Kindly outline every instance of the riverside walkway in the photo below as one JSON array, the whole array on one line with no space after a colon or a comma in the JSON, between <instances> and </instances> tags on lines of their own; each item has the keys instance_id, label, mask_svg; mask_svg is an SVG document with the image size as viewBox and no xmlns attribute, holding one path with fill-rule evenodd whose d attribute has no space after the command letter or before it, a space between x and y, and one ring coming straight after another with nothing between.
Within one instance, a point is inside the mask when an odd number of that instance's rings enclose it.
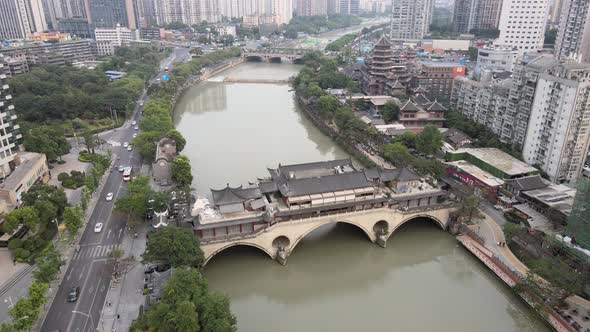
<instances>
[{"instance_id":1,"label":"riverside walkway","mask_svg":"<svg viewBox=\"0 0 590 332\"><path fill-rule=\"evenodd\" d=\"M462 235L457 237L458 241L468 250L473 253L476 257L509 286L513 287L527 274L529 270L512 252L508 246L499 246L498 242L505 242L505 238L501 227L489 216L483 213L484 217L479 226L472 226L471 229L477 236ZM546 307L547 315L546 319L553 329L557 331L581 331L576 329L570 324L552 308ZM573 295L565 300L573 307L582 308L587 311L590 311L590 302L578 296ZM590 323L577 321L582 324L582 331L586 331L585 329ZM530 299L524 299L530 304ZM481 239L476 239L478 235Z\"/></svg>"}]
</instances>

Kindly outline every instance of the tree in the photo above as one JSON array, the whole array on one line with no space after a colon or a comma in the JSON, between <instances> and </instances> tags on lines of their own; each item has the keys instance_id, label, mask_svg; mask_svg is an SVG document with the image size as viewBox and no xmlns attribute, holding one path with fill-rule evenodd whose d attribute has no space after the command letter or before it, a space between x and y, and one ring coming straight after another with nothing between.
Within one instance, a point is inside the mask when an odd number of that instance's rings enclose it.
<instances>
[{"instance_id":1,"label":"tree","mask_svg":"<svg viewBox=\"0 0 590 332\"><path fill-rule=\"evenodd\" d=\"M29 299L34 307L38 308L48 300L45 295L49 287L48 283L36 281L34 281L29 288L28 295L29 293Z\"/></svg>"},{"instance_id":2,"label":"tree","mask_svg":"<svg viewBox=\"0 0 590 332\"><path fill-rule=\"evenodd\" d=\"M66 227L69 233L73 235L78 231L83 224L83 220L84 214L83 210L78 206L72 207L66 207L64 211L63 218Z\"/></svg>"},{"instance_id":3,"label":"tree","mask_svg":"<svg viewBox=\"0 0 590 332\"><path fill-rule=\"evenodd\" d=\"M409 149L415 149L416 147L416 134L410 131L405 131L402 135L398 136L395 137L392 141L392 143L399 142L405 146Z\"/></svg>"},{"instance_id":4,"label":"tree","mask_svg":"<svg viewBox=\"0 0 590 332\"><path fill-rule=\"evenodd\" d=\"M59 130L55 128L47 126L39 126L25 132L24 137L24 144L28 152L29 151L43 153L45 154L48 160L55 160L65 154L69 153L71 147L69 143L66 139L63 130Z\"/></svg>"},{"instance_id":5,"label":"tree","mask_svg":"<svg viewBox=\"0 0 590 332\"><path fill-rule=\"evenodd\" d=\"M166 137L174 140L176 144L176 152L179 153L183 150L186 144L186 140L178 130L174 129L172 129L166 133Z\"/></svg>"},{"instance_id":6,"label":"tree","mask_svg":"<svg viewBox=\"0 0 590 332\"><path fill-rule=\"evenodd\" d=\"M393 163L399 167L406 167L412 163L413 157L405 146L398 142L397 143L389 144L384 145L384 149L383 153L385 158Z\"/></svg>"},{"instance_id":7,"label":"tree","mask_svg":"<svg viewBox=\"0 0 590 332\"><path fill-rule=\"evenodd\" d=\"M318 111L321 117L325 119L332 119L338 108L339 108L340 104L336 97L327 95L319 97L318 106Z\"/></svg>"},{"instance_id":8,"label":"tree","mask_svg":"<svg viewBox=\"0 0 590 332\"><path fill-rule=\"evenodd\" d=\"M26 331L30 330L32 326L38 318L39 312L39 307L34 306L31 300L22 296L13 307L8 311L13 321L14 326L20 331Z\"/></svg>"},{"instance_id":9,"label":"tree","mask_svg":"<svg viewBox=\"0 0 590 332\"><path fill-rule=\"evenodd\" d=\"M37 212L39 217L42 224L47 225L59 216L57 215L58 207L49 200L44 199L42 200L37 200L33 206Z\"/></svg>"},{"instance_id":10,"label":"tree","mask_svg":"<svg viewBox=\"0 0 590 332\"><path fill-rule=\"evenodd\" d=\"M457 217L459 221L464 221L462 220L468 219L466 221L470 223L473 221L473 217L479 219L484 217L478 210L480 202L480 198L472 193L461 201L461 207L454 213Z\"/></svg>"},{"instance_id":11,"label":"tree","mask_svg":"<svg viewBox=\"0 0 590 332\"><path fill-rule=\"evenodd\" d=\"M156 150L156 144L160 139L162 137L161 133L157 132L151 132L141 131L137 137L133 139L132 143L134 147L138 150L142 158L147 162L151 161L155 158Z\"/></svg>"},{"instance_id":12,"label":"tree","mask_svg":"<svg viewBox=\"0 0 590 332\"><path fill-rule=\"evenodd\" d=\"M6 322L2 322L4 323L0 323L0 332L19 332L19 331L14 325L14 324Z\"/></svg>"},{"instance_id":13,"label":"tree","mask_svg":"<svg viewBox=\"0 0 590 332\"><path fill-rule=\"evenodd\" d=\"M144 219L148 209L149 200L154 194L149 185L149 178L140 176L132 180L128 185L128 192L125 196L118 198L115 204L115 209L122 212L127 213L129 217L139 221Z\"/></svg>"},{"instance_id":14,"label":"tree","mask_svg":"<svg viewBox=\"0 0 590 332\"><path fill-rule=\"evenodd\" d=\"M193 268L181 268L174 271L164 287L161 301L150 307L143 316L134 321L130 329L132 331L159 331L163 332L184 331L215 331L232 332L237 330L236 319L231 313L228 298L221 294L209 292L206 280L199 271Z\"/></svg>"},{"instance_id":15,"label":"tree","mask_svg":"<svg viewBox=\"0 0 590 332\"><path fill-rule=\"evenodd\" d=\"M40 221L39 216L36 209L30 206L26 206L12 211L5 217L5 221L2 225L3 231L7 233L12 233L17 229L18 225L22 224L30 228L34 234L38 232L39 228Z\"/></svg>"},{"instance_id":16,"label":"tree","mask_svg":"<svg viewBox=\"0 0 590 332\"><path fill-rule=\"evenodd\" d=\"M197 238L188 230L171 226L169 226L155 232L148 241L145 253L143 257L145 262L167 262L173 267L185 266L198 267L203 263L204 259L203 253L200 248Z\"/></svg>"},{"instance_id":17,"label":"tree","mask_svg":"<svg viewBox=\"0 0 590 332\"><path fill-rule=\"evenodd\" d=\"M47 200L54 204L57 209L57 216L60 217L63 215L64 208L68 205L67 198L63 189L59 188L55 186L44 184L35 184L25 193L22 194L23 205L28 206L33 206L37 200Z\"/></svg>"},{"instance_id":18,"label":"tree","mask_svg":"<svg viewBox=\"0 0 590 332\"><path fill-rule=\"evenodd\" d=\"M185 156L179 156L172 162L172 180L182 186L188 186L192 183L193 177L191 173L191 168L189 159Z\"/></svg>"},{"instance_id":19,"label":"tree","mask_svg":"<svg viewBox=\"0 0 590 332\"><path fill-rule=\"evenodd\" d=\"M442 145L442 135L439 130L439 129L433 126L426 126L421 133L416 136L416 146L417 150L426 155L433 155L439 150Z\"/></svg>"},{"instance_id":20,"label":"tree","mask_svg":"<svg viewBox=\"0 0 590 332\"><path fill-rule=\"evenodd\" d=\"M390 123L399 120L399 111L400 111L399 107L396 103L392 102L388 102L383 106L382 111L382 115L383 119L386 123Z\"/></svg>"},{"instance_id":21,"label":"tree","mask_svg":"<svg viewBox=\"0 0 590 332\"><path fill-rule=\"evenodd\" d=\"M88 153L90 153L94 154L95 152L95 148L96 148L100 145L101 141L98 135L94 134L90 131L86 131L82 134L83 140L84 138L84 143L87 149Z\"/></svg>"},{"instance_id":22,"label":"tree","mask_svg":"<svg viewBox=\"0 0 590 332\"><path fill-rule=\"evenodd\" d=\"M37 268L33 273L35 280L42 282L48 283L52 281L55 277L63 264L63 262L60 254L54 246L51 243L42 253L36 260L36 264Z\"/></svg>"}]
</instances>

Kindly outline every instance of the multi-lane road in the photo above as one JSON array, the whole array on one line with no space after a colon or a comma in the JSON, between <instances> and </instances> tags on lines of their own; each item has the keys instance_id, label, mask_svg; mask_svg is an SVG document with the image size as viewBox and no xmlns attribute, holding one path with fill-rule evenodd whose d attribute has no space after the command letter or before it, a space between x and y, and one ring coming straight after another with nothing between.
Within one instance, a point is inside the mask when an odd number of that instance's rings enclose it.
<instances>
[{"instance_id":1,"label":"multi-lane road","mask_svg":"<svg viewBox=\"0 0 590 332\"><path fill-rule=\"evenodd\" d=\"M131 166L137 171L141 166L141 161L135 150L129 151L121 145L125 142L131 142L132 136L136 131L130 121L138 121L141 107L138 102L133 116L125 125L114 132L110 141L122 144L113 144L114 169L109 173L94 210L79 242L80 250L74 254L53 301L42 327L41 331L61 331L76 332L95 331L100 328L100 317L113 274L113 263L108 254L114 249L119 248L126 231L126 219L117 213L113 214L114 203L116 199L126 193L126 186L123 181L122 174L116 168L120 165ZM150 83L158 82L165 73L164 67L171 67L174 62L187 61L188 57L188 49L177 48L170 56L162 62L159 73ZM74 302L67 302L67 296L70 288L80 286L81 292L78 300ZM99 222L103 223L103 229L99 232L94 232L94 225ZM114 199L108 202L105 197L109 193L113 193ZM140 101L145 102L147 98L145 93L140 97Z\"/></svg>"}]
</instances>

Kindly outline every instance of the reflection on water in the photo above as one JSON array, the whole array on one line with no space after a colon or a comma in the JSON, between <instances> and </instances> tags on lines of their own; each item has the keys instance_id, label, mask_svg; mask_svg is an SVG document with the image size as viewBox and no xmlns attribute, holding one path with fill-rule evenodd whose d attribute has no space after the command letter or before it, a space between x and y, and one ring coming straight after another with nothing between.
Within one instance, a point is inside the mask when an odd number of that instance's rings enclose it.
<instances>
[{"instance_id":1,"label":"reflection on water","mask_svg":"<svg viewBox=\"0 0 590 332\"><path fill-rule=\"evenodd\" d=\"M349 224L339 224L318 229L303 240L288 259L288 265L284 267L271 260L262 252L250 247L233 247L213 258L204 270L212 288L226 292L232 299L232 309L238 316L240 331L362 331L548 331L512 293L456 243L454 239L429 222L415 221L400 228L389 241L386 250L369 242L361 230Z\"/></svg>"},{"instance_id":2,"label":"reflection on water","mask_svg":"<svg viewBox=\"0 0 590 332\"><path fill-rule=\"evenodd\" d=\"M294 96L288 85L226 83L214 82L203 82L187 90L177 105L174 116L175 127L188 139L183 153L190 157L194 178L193 185L200 194L209 195L209 188L223 188L228 182L235 186L255 181L257 177L268 176L266 167L277 167L278 163L300 163L349 157L346 153L318 130L297 108L294 101ZM261 63L245 63L221 74L226 76L239 77L251 77L255 74L254 78L272 77L272 73L276 72L275 78L286 78L297 73L299 66Z\"/></svg>"},{"instance_id":3,"label":"reflection on water","mask_svg":"<svg viewBox=\"0 0 590 332\"><path fill-rule=\"evenodd\" d=\"M235 247L221 253L208 262L205 272L212 288L228 293L232 301L232 309L238 319L239 330L248 332L303 331L491 331L549 331L486 267L457 245L455 240L432 223L416 221L401 227L390 239L385 250L371 243L364 232L354 226L339 224L321 227L304 238L289 257L287 266L282 266L268 258L263 252L251 247ZM175 125L188 140L183 153L189 156L195 177L194 184L200 194L208 194L208 188L221 188L229 182L233 185L245 184L267 174L265 167L276 167L278 163L297 163L348 157L346 153L320 132L298 111L289 87L284 85L203 82L188 90L179 101L175 111ZM285 78L297 73L298 66L257 63L246 63L224 73L219 77L268 78Z\"/></svg>"}]
</instances>

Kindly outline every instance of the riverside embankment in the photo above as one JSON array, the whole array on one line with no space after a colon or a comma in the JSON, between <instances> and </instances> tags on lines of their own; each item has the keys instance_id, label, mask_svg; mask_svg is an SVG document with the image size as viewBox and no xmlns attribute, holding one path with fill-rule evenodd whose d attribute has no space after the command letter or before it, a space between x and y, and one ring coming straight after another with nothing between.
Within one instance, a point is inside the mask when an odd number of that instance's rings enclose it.
<instances>
[{"instance_id":1,"label":"riverside embankment","mask_svg":"<svg viewBox=\"0 0 590 332\"><path fill-rule=\"evenodd\" d=\"M214 257L204 270L211 287L228 294L241 331L315 331L326 330L357 331L369 328L374 331L534 331L549 331L548 327L508 288L451 237L426 220L417 219L398 230L385 249L369 245L361 230L344 224L330 225L316 230L304 238L296 251L289 258L289 267L284 267L272 262L262 253L253 248L234 247ZM243 63L188 88L177 101L174 116L174 125L188 140L183 152L189 156L195 178L193 185L199 194L209 195L209 188L222 188L228 183L233 186L246 185L267 174L266 167L276 167L278 163L287 164L351 157L335 141L318 129L300 107L291 88L286 85L235 83L223 83L225 77L249 79L285 79L297 73L302 67L288 64Z\"/></svg>"}]
</instances>

